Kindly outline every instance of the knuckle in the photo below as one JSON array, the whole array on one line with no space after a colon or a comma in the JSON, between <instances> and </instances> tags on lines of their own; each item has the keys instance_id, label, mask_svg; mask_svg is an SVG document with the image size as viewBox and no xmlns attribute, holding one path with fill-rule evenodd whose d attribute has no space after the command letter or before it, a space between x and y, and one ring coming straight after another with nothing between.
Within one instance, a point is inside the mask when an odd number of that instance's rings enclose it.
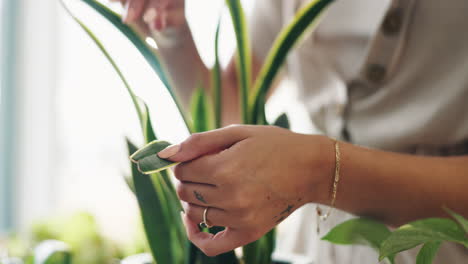
<instances>
[{"instance_id":1,"label":"knuckle","mask_svg":"<svg viewBox=\"0 0 468 264\"><path fill-rule=\"evenodd\" d=\"M235 129L236 129L242 126L238 124L231 124L227 126L226 125L225 129L232 129L230 130Z\"/></svg>"},{"instance_id":2,"label":"knuckle","mask_svg":"<svg viewBox=\"0 0 468 264\"><path fill-rule=\"evenodd\" d=\"M177 187L176 191L178 196L180 200L187 201L188 197L187 196L187 192L186 188L183 183L181 183L177 185Z\"/></svg>"},{"instance_id":3,"label":"knuckle","mask_svg":"<svg viewBox=\"0 0 468 264\"><path fill-rule=\"evenodd\" d=\"M191 220L195 222L199 222L200 218L200 217L197 213L197 212L196 208L192 205L189 204L186 209L185 212L186 216Z\"/></svg>"},{"instance_id":4,"label":"knuckle","mask_svg":"<svg viewBox=\"0 0 468 264\"><path fill-rule=\"evenodd\" d=\"M194 146L199 146L201 143L203 139L203 135L200 133L195 133L191 135L190 136L187 140L186 143L191 145Z\"/></svg>"},{"instance_id":5,"label":"knuckle","mask_svg":"<svg viewBox=\"0 0 468 264\"><path fill-rule=\"evenodd\" d=\"M229 183L234 180L237 178L232 176L234 174L236 170L233 165L232 162L228 161L224 161L217 164L213 169L213 176L223 182L227 182Z\"/></svg>"},{"instance_id":6,"label":"knuckle","mask_svg":"<svg viewBox=\"0 0 468 264\"><path fill-rule=\"evenodd\" d=\"M183 171L184 164L179 164L181 165L177 165L174 170L174 174L175 178L181 181L183 180L183 173L184 169Z\"/></svg>"}]
</instances>

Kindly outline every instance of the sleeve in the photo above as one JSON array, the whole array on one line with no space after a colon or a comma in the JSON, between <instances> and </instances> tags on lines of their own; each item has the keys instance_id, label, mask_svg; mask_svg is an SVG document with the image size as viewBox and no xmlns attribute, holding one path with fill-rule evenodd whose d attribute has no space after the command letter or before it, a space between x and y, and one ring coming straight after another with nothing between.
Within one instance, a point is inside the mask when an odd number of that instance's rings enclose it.
<instances>
[{"instance_id":1,"label":"sleeve","mask_svg":"<svg viewBox=\"0 0 468 264\"><path fill-rule=\"evenodd\" d=\"M249 20L250 38L252 45L252 51L255 57L263 62L265 59L277 36L281 31L283 24L282 6L283 0L255 0L254 7Z\"/></svg>"}]
</instances>

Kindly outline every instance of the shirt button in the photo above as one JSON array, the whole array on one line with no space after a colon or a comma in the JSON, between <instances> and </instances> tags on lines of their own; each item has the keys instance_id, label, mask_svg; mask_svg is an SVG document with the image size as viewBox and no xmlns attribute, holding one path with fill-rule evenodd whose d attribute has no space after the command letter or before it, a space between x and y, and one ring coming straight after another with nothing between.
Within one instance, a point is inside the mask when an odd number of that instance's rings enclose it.
<instances>
[{"instance_id":1,"label":"shirt button","mask_svg":"<svg viewBox=\"0 0 468 264\"><path fill-rule=\"evenodd\" d=\"M394 9L389 11L386 16L383 23L382 28L383 33L387 35L392 35L396 34L401 30L403 19L403 9L401 8L396 8Z\"/></svg>"},{"instance_id":2,"label":"shirt button","mask_svg":"<svg viewBox=\"0 0 468 264\"><path fill-rule=\"evenodd\" d=\"M370 64L367 68L366 72L366 76L368 80L375 83L379 83L383 81L385 77L386 73L386 69L382 65L376 64Z\"/></svg>"}]
</instances>

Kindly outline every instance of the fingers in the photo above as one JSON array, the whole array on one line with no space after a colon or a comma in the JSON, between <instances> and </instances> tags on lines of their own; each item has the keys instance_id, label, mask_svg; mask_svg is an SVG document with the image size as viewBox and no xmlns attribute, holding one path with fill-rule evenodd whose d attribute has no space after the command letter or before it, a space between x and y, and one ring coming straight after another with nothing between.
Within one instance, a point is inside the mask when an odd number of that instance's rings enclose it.
<instances>
[{"instance_id":1,"label":"fingers","mask_svg":"<svg viewBox=\"0 0 468 264\"><path fill-rule=\"evenodd\" d=\"M157 154L162 158L176 162L184 162L189 161L210 153L215 153L230 147L236 143L245 139L250 135L250 126L230 126L230 127L214 130L207 132L194 134L185 141L179 145L171 146Z\"/></svg>"},{"instance_id":2,"label":"fingers","mask_svg":"<svg viewBox=\"0 0 468 264\"><path fill-rule=\"evenodd\" d=\"M213 207L209 207L206 218L209 225L218 226L231 226L235 224L235 220L229 217L227 213L223 210L218 208ZM192 221L197 224L203 222L203 215L205 210L208 206L200 206L193 204L188 204L185 209L185 215Z\"/></svg>"},{"instance_id":3,"label":"fingers","mask_svg":"<svg viewBox=\"0 0 468 264\"><path fill-rule=\"evenodd\" d=\"M210 185L200 184L182 182L177 185L177 193L180 199L188 203L206 207L220 207L219 190L218 188Z\"/></svg>"},{"instance_id":4,"label":"fingers","mask_svg":"<svg viewBox=\"0 0 468 264\"><path fill-rule=\"evenodd\" d=\"M215 256L229 251L254 241L260 237L260 235L253 234L248 232L237 229L227 228L223 231L220 232L215 235L209 233L201 232L198 228L197 223L191 220L188 216L184 216L183 219L186 229L189 240L190 240L208 256Z\"/></svg>"},{"instance_id":5,"label":"fingers","mask_svg":"<svg viewBox=\"0 0 468 264\"><path fill-rule=\"evenodd\" d=\"M144 15L143 19L148 26L152 30L161 31L166 28L174 24L174 21L178 21L179 17L179 13L177 9L169 8L169 0L149 0L148 7ZM182 16L184 15L182 12Z\"/></svg>"},{"instance_id":6,"label":"fingers","mask_svg":"<svg viewBox=\"0 0 468 264\"><path fill-rule=\"evenodd\" d=\"M216 167L219 167L220 162L220 157L214 154L201 157L195 160L179 164L174 170L175 176L178 180L187 182L201 183L213 185L217 185L214 179Z\"/></svg>"},{"instance_id":7,"label":"fingers","mask_svg":"<svg viewBox=\"0 0 468 264\"><path fill-rule=\"evenodd\" d=\"M147 1L148 0L127 0L125 4L125 7L123 17L123 21L126 23L132 23L139 19L143 14Z\"/></svg>"}]
</instances>

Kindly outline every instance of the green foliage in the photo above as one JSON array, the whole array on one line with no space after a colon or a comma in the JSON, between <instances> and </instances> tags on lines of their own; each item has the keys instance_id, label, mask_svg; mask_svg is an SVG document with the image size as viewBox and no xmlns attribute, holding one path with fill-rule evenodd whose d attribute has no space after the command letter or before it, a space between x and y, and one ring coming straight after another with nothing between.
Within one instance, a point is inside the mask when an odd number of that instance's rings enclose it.
<instances>
[{"instance_id":1,"label":"green foliage","mask_svg":"<svg viewBox=\"0 0 468 264\"><path fill-rule=\"evenodd\" d=\"M242 6L240 0L226 0L226 3L230 11L236 37L237 45L236 63L237 69L240 94L241 114L243 123L249 123L248 110L248 94L252 79L251 77L252 69L252 60L246 20L244 11Z\"/></svg>"},{"instance_id":2,"label":"green foliage","mask_svg":"<svg viewBox=\"0 0 468 264\"><path fill-rule=\"evenodd\" d=\"M441 242L442 241L432 241L434 242L429 242L425 243L423 247L420 250L417 256L416 263L417 264L431 264L440 246Z\"/></svg>"},{"instance_id":3,"label":"green foliage","mask_svg":"<svg viewBox=\"0 0 468 264\"><path fill-rule=\"evenodd\" d=\"M177 97L173 90L170 82L155 51L146 43L145 39L142 34L135 29L123 23L121 16L117 14L107 7L96 0L80 0L92 8L105 18L111 23L123 34L131 41L155 72L167 89L178 109L187 127L190 128L190 123L186 115L183 110Z\"/></svg>"},{"instance_id":4,"label":"green foliage","mask_svg":"<svg viewBox=\"0 0 468 264\"><path fill-rule=\"evenodd\" d=\"M314 0L309 3L298 12L291 23L282 30L279 36L275 41L272 48L268 54L264 64L255 83L252 94L249 99L250 115L250 123L257 124L263 120L264 118L266 96L277 74L287 57L292 48L304 37L306 32L313 29L320 15L324 10L333 0Z\"/></svg>"},{"instance_id":5,"label":"green foliage","mask_svg":"<svg viewBox=\"0 0 468 264\"><path fill-rule=\"evenodd\" d=\"M335 227L326 235L322 239L336 244L347 245L357 244L360 245L365 245L369 246L378 251L382 244L384 240L388 238L391 233L389 229L383 224L379 222L370 219L362 218L358 218L356 219L352 219L344 222ZM393 263L393 255L388 255L390 263Z\"/></svg>"},{"instance_id":6,"label":"green foliage","mask_svg":"<svg viewBox=\"0 0 468 264\"><path fill-rule=\"evenodd\" d=\"M197 132L202 132L210 130L214 128L212 112L210 101L204 89L200 87L200 88L196 89L192 96L191 109L192 118L193 122L192 131L196 133Z\"/></svg>"},{"instance_id":7,"label":"green foliage","mask_svg":"<svg viewBox=\"0 0 468 264\"><path fill-rule=\"evenodd\" d=\"M275 229L273 229L264 236L258 240L243 247L243 251L244 255L243 258L245 263L249 263L256 264L254 263L263 264L268 264L272 263L272 254L274 250L275 246Z\"/></svg>"},{"instance_id":8,"label":"green foliage","mask_svg":"<svg viewBox=\"0 0 468 264\"><path fill-rule=\"evenodd\" d=\"M278 117L273 124L275 126L282 127L280 128L290 129L290 124L288 116L284 113Z\"/></svg>"},{"instance_id":9,"label":"green foliage","mask_svg":"<svg viewBox=\"0 0 468 264\"><path fill-rule=\"evenodd\" d=\"M463 244L463 245L468 246L468 238L465 237L466 233L453 221L449 219L435 218L430 218L428 219L420 220L404 225L393 232L382 244L380 250L380 259L381 259L389 255L413 248L419 245L431 242L444 241L449 241Z\"/></svg>"},{"instance_id":10,"label":"green foliage","mask_svg":"<svg viewBox=\"0 0 468 264\"><path fill-rule=\"evenodd\" d=\"M443 208L447 211L448 214L452 216L459 225L464 231L467 235L468 233L468 220L467 220L462 216L447 208Z\"/></svg>"},{"instance_id":11,"label":"green foliage","mask_svg":"<svg viewBox=\"0 0 468 264\"><path fill-rule=\"evenodd\" d=\"M33 225L31 230L32 238L31 244L39 244L44 241L56 240L64 242L70 249L73 254L73 264L96 264L111 263L115 257L122 257L122 252L118 245L105 238L100 232L97 224L93 216L88 213L80 212L68 217L58 217L37 222Z\"/></svg>"},{"instance_id":12,"label":"green foliage","mask_svg":"<svg viewBox=\"0 0 468 264\"><path fill-rule=\"evenodd\" d=\"M431 218L419 220L406 224L391 232L381 223L372 220L361 218L349 220L333 228L323 239L335 244L348 245L355 244L368 245L380 252L380 260L387 258L392 261L395 255L400 252L422 245L416 260L416 264L431 264L439 248L440 244L446 241L457 243L463 245L468 248L468 232L465 230L467 221L464 217L446 209L456 220L441 218Z\"/></svg>"},{"instance_id":13,"label":"green foliage","mask_svg":"<svg viewBox=\"0 0 468 264\"><path fill-rule=\"evenodd\" d=\"M171 203L168 200L167 189L163 189L163 181L152 180L152 178L141 173L138 169L136 164L132 162L132 172L135 191L139 205L147 240L155 260L159 263L183 263L186 254L185 245L185 240L180 237L179 233L181 229L181 224L177 225L177 221L180 222L180 218L174 219L174 214L169 211L178 208L170 208ZM137 147L128 141L129 154L136 153Z\"/></svg>"},{"instance_id":14,"label":"green foliage","mask_svg":"<svg viewBox=\"0 0 468 264\"><path fill-rule=\"evenodd\" d=\"M167 160L159 158L157 154L158 153L166 148L171 145L168 141L160 141L156 140L156 141L151 142L144 147L138 150L130 156L131 161L136 164L137 164L137 168L140 173L148 175L151 174L156 173L171 167L177 165L177 163Z\"/></svg>"},{"instance_id":15,"label":"green foliage","mask_svg":"<svg viewBox=\"0 0 468 264\"><path fill-rule=\"evenodd\" d=\"M215 128L222 128L222 94L223 96L222 87L222 73L220 64L219 51L219 39L220 31L221 19L220 17L217 27L215 37L215 61L214 66L212 72L212 80L213 100L215 120Z\"/></svg>"},{"instance_id":16,"label":"green foliage","mask_svg":"<svg viewBox=\"0 0 468 264\"><path fill-rule=\"evenodd\" d=\"M155 260L159 263L182 263L185 259L189 263L238 263L233 251L214 258L203 257L200 251L189 244L185 236L179 214L181 206L178 200L167 168L176 164L159 158L156 154L170 144L156 139L147 105L136 96L121 71L102 44L87 26L66 9L72 17L85 31L95 43L111 64L124 84L134 104L141 126L146 145L137 152L135 146L128 141L129 152L132 160L132 177L125 179L136 195L140 208L147 240ZM294 21L280 36L269 56L254 90L250 89L252 81L252 57L245 16L240 0L225 0L231 15L236 35L237 47L236 63L240 90L240 100L243 123L263 125L267 123L264 110L266 92L278 70L284 62L286 55L314 21L330 0L315 1L302 10ZM183 118L188 129L192 132L199 132L221 127L222 121L222 77L218 51L220 26L216 29L215 44L215 63L212 73L212 106L205 90L199 89L195 92L192 102L191 115L194 122L190 123L178 101L158 58L157 52L147 45L141 33L136 29L121 23L121 17L96 0L81 0L103 16L131 41L150 65L169 91ZM274 229L259 240L244 248L246 264L270 263L274 245ZM275 124L289 129L289 122L286 115L281 115Z\"/></svg>"},{"instance_id":17,"label":"green foliage","mask_svg":"<svg viewBox=\"0 0 468 264\"><path fill-rule=\"evenodd\" d=\"M35 249L34 256L34 262L37 264L71 264L72 256L69 247L64 243L60 241L52 240L45 240L38 245Z\"/></svg>"}]
</instances>

